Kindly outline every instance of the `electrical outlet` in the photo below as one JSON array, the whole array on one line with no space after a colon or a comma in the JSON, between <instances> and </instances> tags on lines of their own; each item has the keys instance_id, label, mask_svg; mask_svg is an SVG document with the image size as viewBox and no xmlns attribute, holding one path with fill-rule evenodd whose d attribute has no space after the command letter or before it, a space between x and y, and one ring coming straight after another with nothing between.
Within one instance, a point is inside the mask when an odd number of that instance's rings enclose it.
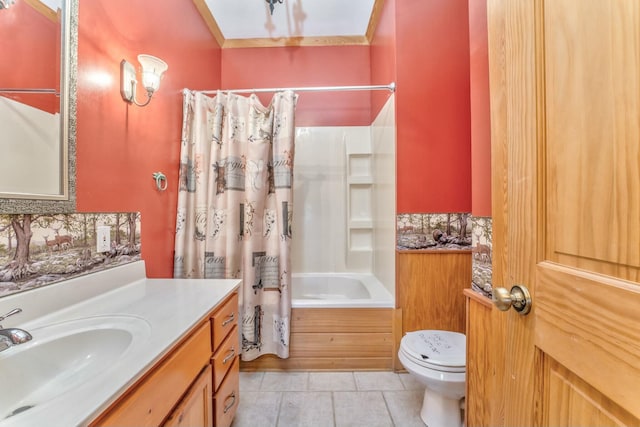
<instances>
[{"instance_id":1,"label":"electrical outlet","mask_svg":"<svg viewBox=\"0 0 640 427\"><path fill-rule=\"evenodd\" d=\"M97 249L96 249L98 253L103 252L107 252L111 249L110 238L110 226L98 226L97 229Z\"/></svg>"}]
</instances>

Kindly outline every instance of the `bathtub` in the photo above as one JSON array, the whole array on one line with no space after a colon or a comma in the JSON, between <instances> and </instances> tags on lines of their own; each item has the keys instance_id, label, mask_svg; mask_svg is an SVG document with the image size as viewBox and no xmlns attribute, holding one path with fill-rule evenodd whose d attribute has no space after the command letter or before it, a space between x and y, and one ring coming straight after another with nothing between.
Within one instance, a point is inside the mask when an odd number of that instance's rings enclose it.
<instances>
[{"instance_id":1,"label":"bathtub","mask_svg":"<svg viewBox=\"0 0 640 427\"><path fill-rule=\"evenodd\" d=\"M395 303L391 294L377 278L370 274L342 273L292 273L292 308L342 308L351 307L355 308L372 307L383 307L387 308L394 307Z\"/></svg>"},{"instance_id":2,"label":"bathtub","mask_svg":"<svg viewBox=\"0 0 640 427\"><path fill-rule=\"evenodd\" d=\"M372 275L347 273L292 273L292 304L290 330L290 358L281 359L273 355L266 355L249 362L241 362L240 369L244 371L367 371L378 370L387 371L393 369L395 357L393 327L395 316L393 295Z\"/></svg>"}]
</instances>

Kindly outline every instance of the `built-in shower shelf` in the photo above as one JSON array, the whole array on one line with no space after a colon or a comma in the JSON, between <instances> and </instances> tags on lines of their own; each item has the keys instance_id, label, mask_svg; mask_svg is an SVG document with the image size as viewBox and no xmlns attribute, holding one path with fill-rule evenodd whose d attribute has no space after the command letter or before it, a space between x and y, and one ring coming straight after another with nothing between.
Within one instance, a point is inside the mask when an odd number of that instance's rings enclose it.
<instances>
[{"instance_id":1,"label":"built-in shower shelf","mask_svg":"<svg viewBox=\"0 0 640 427\"><path fill-rule=\"evenodd\" d=\"M354 176L348 178L348 184L353 185L372 185L373 183L373 177L369 176Z\"/></svg>"},{"instance_id":2,"label":"built-in shower shelf","mask_svg":"<svg viewBox=\"0 0 640 427\"><path fill-rule=\"evenodd\" d=\"M373 227L373 221L371 220L351 220L353 221L349 221L349 228L352 229L372 229Z\"/></svg>"},{"instance_id":3,"label":"built-in shower shelf","mask_svg":"<svg viewBox=\"0 0 640 427\"><path fill-rule=\"evenodd\" d=\"M370 263L373 250L373 193L374 179L372 175L373 169L372 165L373 159L370 147L359 147L360 149L353 147L351 151L347 149L347 210L348 214L347 227L348 244L347 251L348 263L355 265L366 265Z\"/></svg>"}]
</instances>

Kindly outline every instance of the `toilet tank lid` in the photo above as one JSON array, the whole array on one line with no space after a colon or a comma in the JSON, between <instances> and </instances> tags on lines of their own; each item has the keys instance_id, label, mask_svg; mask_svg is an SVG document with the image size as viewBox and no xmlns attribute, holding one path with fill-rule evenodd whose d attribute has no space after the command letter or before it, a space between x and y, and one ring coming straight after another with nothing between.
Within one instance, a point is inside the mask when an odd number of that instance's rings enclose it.
<instances>
[{"instance_id":1,"label":"toilet tank lid","mask_svg":"<svg viewBox=\"0 0 640 427\"><path fill-rule=\"evenodd\" d=\"M423 331L408 332L402 340L406 351L419 360L421 359L428 363L436 365L454 367L461 367L465 366L466 352L466 342L465 335L460 333L448 331L434 330L422 330Z\"/></svg>"}]
</instances>

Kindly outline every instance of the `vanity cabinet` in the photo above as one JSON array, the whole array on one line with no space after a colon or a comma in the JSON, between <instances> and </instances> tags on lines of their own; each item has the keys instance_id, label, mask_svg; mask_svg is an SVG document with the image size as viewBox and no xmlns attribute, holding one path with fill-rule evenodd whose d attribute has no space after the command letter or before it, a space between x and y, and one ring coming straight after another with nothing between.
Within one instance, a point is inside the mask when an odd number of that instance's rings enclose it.
<instances>
[{"instance_id":1,"label":"vanity cabinet","mask_svg":"<svg viewBox=\"0 0 640 427\"><path fill-rule=\"evenodd\" d=\"M239 353L240 345L238 329L238 297L235 293L227 301L212 317L211 321L213 334L212 339L214 353L210 363L213 367L213 386L214 392L213 403L215 423L215 427L226 427L230 426L236 411L239 401Z\"/></svg>"},{"instance_id":2,"label":"vanity cabinet","mask_svg":"<svg viewBox=\"0 0 640 427\"><path fill-rule=\"evenodd\" d=\"M110 407L90 424L91 427L104 426L165 426L169 427L182 426L230 426L239 401L238 318L238 293L234 293L214 309L207 318L196 327L161 360L154 366Z\"/></svg>"}]
</instances>

